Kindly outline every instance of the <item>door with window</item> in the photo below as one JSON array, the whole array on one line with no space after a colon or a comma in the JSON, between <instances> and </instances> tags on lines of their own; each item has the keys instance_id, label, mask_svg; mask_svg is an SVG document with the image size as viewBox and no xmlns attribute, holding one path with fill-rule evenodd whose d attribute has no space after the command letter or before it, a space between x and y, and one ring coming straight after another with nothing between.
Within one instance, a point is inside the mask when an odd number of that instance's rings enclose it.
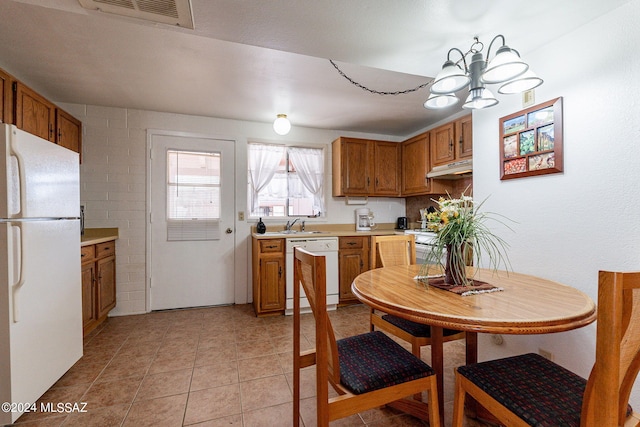
<instances>
[{"instance_id":1,"label":"door with window","mask_svg":"<svg viewBox=\"0 0 640 427\"><path fill-rule=\"evenodd\" d=\"M156 310L230 304L234 302L234 257L235 239L234 235L235 177L234 141L209 138L197 136L165 134L150 134L149 198L150 262L150 309Z\"/></svg>"}]
</instances>

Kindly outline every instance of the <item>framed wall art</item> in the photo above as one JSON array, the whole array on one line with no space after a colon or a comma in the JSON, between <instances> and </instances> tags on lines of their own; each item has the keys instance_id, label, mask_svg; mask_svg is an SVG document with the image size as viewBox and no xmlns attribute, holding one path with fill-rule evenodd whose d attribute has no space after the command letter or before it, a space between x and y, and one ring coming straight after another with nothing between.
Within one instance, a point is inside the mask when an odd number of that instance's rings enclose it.
<instances>
[{"instance_id":1,"label":"framed wall art","mask_svg":"<svg viewBox=\"0 0 640 427\"><path fill-rule=\"evenodd\" d=\"M563 159L562 98L560 97L504 117L499 120L500 132L500 154L501 180L563 172Z\"/></svg>"}]
</instances>

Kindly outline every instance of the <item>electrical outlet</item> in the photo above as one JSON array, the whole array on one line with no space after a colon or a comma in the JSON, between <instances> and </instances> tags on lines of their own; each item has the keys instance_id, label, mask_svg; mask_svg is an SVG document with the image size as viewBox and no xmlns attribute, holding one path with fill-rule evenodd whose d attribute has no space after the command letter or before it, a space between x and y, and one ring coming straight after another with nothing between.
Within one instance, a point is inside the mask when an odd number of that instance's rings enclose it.
<instances>
[{"instance_id":1,"label":"electrical outlet","mask_svg":"<svg viewBox=\"0 0 640 427\"><path fill-rule=\"evenodd\" d=\"M240 221L244 221L245 219L245 215L244 211L239 211L238 214L238 220Z\"/></svg>"},{"instance_id":2,"label":"electrical outlet","mask_svg":"<svg viewBox=\"0 0 640 427\"><path fill-rule=\"evenodd\" d=\"M539 355L551 361L553 361L553 353L549 351L539 348L538 351Z\"/></svg>"}]
</instances>

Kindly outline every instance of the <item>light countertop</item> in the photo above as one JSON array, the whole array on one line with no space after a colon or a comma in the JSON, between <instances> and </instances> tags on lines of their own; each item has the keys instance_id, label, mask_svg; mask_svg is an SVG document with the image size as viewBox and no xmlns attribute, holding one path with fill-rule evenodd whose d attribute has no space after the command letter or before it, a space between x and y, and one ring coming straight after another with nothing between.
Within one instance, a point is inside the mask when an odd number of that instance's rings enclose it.
<instances>
[{"instance_id":1,"label":"light countertop","mask_svg":"<svg viewBox=\"0 0 640 427\"><path fill-rule=\"evenodd\" d=\"M81 246L84 246L101 243L118 239L119 237L118 228L85 228L84 235L81 236Z\"/></svg>"},{"instance_id":2,"label":"light countertop","mask_svg":"<svg viewBox=\"0 0 640 427\"><path fill-rule=\"evenodd\" d=\"M297 223L293 228L294 232L290 233L285 233L281 226L268 226L266 234L259 234L254 231L251 236L259 239L276 238L291 238L314 237L341 237L360 236L391 235L404 232L394 228L395 224L380 224L370 231L355 231L355 224L320 224L308 225L304 231L300 231Z\"/></svg>"}]
</instances>

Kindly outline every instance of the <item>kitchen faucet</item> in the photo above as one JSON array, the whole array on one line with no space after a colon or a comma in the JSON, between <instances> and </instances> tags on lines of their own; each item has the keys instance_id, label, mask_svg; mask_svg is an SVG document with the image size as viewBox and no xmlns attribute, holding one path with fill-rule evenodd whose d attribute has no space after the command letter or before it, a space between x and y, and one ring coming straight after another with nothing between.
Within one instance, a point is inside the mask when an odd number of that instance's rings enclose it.
<instances>
[{"instance_id":1,"label":"kitchen faucet","mask_svg":"<svg viewBox=\"0 0 640 427\"><path fill-rule=\"evenodd\" d=\"M300 219L298 218L297 218L292 222L290 223L288 220L285 228L287 231L291 231L291 227Z\"/></svg>"}]
</instances>

